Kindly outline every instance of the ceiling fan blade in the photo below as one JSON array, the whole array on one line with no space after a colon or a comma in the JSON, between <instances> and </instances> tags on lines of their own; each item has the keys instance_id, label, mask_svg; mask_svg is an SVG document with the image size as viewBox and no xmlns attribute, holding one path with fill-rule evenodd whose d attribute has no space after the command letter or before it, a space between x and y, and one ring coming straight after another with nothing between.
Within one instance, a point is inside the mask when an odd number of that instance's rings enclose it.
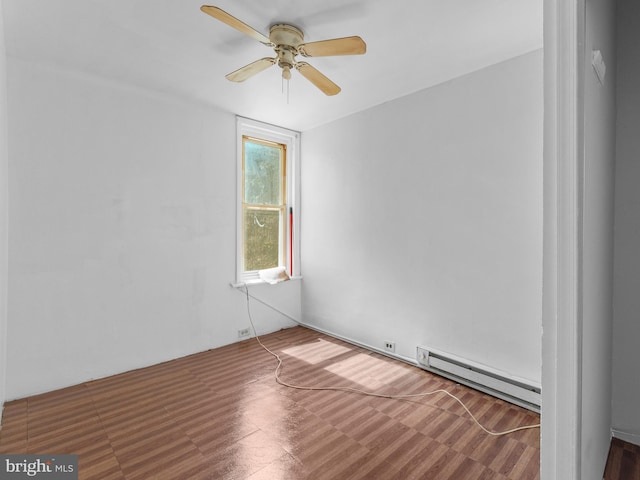
<instances>
[{"instance_id":1,"label":"ceiling fan blade","mask_svg":"<svg viewBox=\"0 0 640 480\"><path fill-rule=\"evenodd\" d=\"M342 89L314 67L305 62L298 62L296 65L296 69L306 78L325 94L329 96L338 94Z\"/></svg>"},{"instance_id":2,"label":"ceiling fan blade","mask_svg":"<svg viewBox=\"0 0 640 480\"><path fill-rule=\"evenodd\" d=\"M268 68L276 63L276 58L271 58L265 57L249 64L225 76L228 80L236 82L242 82Z\"/></svg>"},{"instance_id":3,"label":"ceiling fan blade","mask_svg":"<svg viewBox=\"0 0 640 480\"><path fill-rule=\"evenodd\" d=\"M200 10L222 22L249 36L265 44L270 45L270 41L269 38L243 22L217 7L213 6L202 5Z\"/></svg>"},{"instance_id":4,"label":"ceiling fan blade","mask_svg":"<svg viewBox=\"0 0 640 480\"><path fill-rule=\"evenodd\" d=\"M366 53L366 43L358 36L347 37L327 40L308 43L299 45L298 49L299 53L306 57L332 56L345 55L357 55Z\"/></svg>"}]
</instances>

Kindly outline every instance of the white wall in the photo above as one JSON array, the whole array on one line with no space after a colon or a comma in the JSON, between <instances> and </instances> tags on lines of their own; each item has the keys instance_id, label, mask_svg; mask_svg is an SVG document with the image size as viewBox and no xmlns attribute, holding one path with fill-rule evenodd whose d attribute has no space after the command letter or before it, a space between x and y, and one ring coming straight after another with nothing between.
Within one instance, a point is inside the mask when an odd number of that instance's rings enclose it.
<instances>
[{"instance_id":1,"label":"white wall","mask_svg":"<svg viewBox=\"0 0 640 480\"><path fill-rule=\"evenodd\" d=\"M6 337L6 310L7 300L6 296L7 282L7 221L8 217L7 192L8 184L7 180L8 160L7 137L7 97L6 92L7 70L2 2L0 2L0 410L6 398L6 350L7 346Z\"/></svg>"},{"instance_id":2,"label":"white wall","mask_svg":"<svg viewBox=\"0 0 640 480\"><path fill-rule=\"evenodd\" d=\"M615 5L607 0L586 0L585 5L584 87L584 144L582 224L582 250L581 254L582 276L582 346L580 367L582 374L581 397L581 473L584 480L602 478L609 448L611 427L611 352L612 318L613 224L615 153L615 93L616 89L615 32ZM607 67L604 85L600 83L591 64L592 50L600 50Z\"/></svg>"},{"instance_id":3,"label":"white wall","mask_svg":"<svg viewBox=\"0 0 640 480\"><path fill-rule=\"evenodd\" d=\"M231 114L89 76L28 63L8 57L10 210L7 398L11 399L49 390L171 359L237 341L237 330L248 326L244 295L228 286L235 278L235 161L235 117ZM299 316L299 283L291 282L255 292L294 316ZM260 334L292 325L290 321L258 304L252 310Z\"/></svg>"},{"instance_id":4,"label":"white wall","mask_svg":"<svg viewBox=\"0 0 640 480\"><path fill-rule=\"evenodd\" d=\"M638 344L640 337L640 324L638 317L640 310L640 296L637 289L640 284L640 255L637 248L640 243L640 190L638 186L640 179L640 133L637 128L640 123L640 67L637 50L640 38L637 26L640 21L640 3L632 0L618 0L617 23L618 80L617 85L617 122L615 247L613 362L613 427L615 436L640 445L640 376L638 370L640 355Z\"/></svg>"},{"instance_id":5,"label":"white wall","mask_svg":"<svg viewBox=\"0 0 640 480\"><path fill-rule=\"evenodd\" d=\"M312 325L381 349L385 340L396 341L396 353L414 360L416 345L428 345L535 382L540 382L542 266L542 51L536 51L303 133L302 180L302 248L304 320Z\"/></svg>"}]
</instances>

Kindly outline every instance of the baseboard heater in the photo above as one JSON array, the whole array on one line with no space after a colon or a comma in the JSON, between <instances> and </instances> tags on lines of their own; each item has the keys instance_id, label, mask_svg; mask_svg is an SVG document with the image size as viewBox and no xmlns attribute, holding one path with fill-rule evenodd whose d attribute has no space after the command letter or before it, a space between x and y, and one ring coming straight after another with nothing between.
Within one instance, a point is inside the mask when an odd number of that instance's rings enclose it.
<instances>
[{"instance_id":1,"label":"baseboard heater","mask_svg":"<svg viewBox=\"0 0 640 480\"><path fill-rule=\"evenodd\" d=\"M539 413L541 401L540 386L529 383L525 380L513 377L485 366L424 346L417 346L417 363L424 369L486 393Z\"/></svg>"}]
</instances>

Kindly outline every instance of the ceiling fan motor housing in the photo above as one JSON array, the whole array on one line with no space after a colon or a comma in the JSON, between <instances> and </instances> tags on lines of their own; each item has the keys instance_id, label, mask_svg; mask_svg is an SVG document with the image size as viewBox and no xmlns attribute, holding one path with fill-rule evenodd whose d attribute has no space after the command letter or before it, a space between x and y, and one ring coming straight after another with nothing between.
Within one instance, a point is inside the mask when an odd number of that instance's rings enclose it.
<instances>
[{"instance_id":1,"label":"ceiling fan motor housing","mask_svg":"<svg viewBox=\"0 0 640 480\"><path fill-rule=\"evenodd\" d=\"M277 64L287 72L296 65L295 57L298 53L298 46L303 43L304 37L302 31L295 27L285 24L275 24L270 29L270 33L269 38L272 44L275 45L275 50L278 56Z\"/></svg>"},{"instance_id":2,"label":"ceiling fan motor housing","mask_svg":"<svg viewBox=\"0 0 640 480\"><path fill-rule=\"evenodd\" d=\"M276 46L280 46L280 45L293 47L297 50L298 46L303 43L304 37L303 32L299 29L293 26L285 24L276 24L272 26L271 25L269 39Z\"/></svg>"}]
</instances>

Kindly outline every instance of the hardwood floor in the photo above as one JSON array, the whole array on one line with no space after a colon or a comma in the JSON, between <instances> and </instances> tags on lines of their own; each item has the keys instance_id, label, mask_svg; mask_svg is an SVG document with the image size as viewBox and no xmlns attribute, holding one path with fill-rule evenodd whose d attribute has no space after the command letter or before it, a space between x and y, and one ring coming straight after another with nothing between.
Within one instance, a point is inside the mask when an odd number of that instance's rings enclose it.
<instances>
[{"instance_id":1,"label":"hardwood floor","mask_svg":"<svg viewBox=\"0 0 640 480\"><path fill-rule=\"evenodd\" d=\"M611 444L604 477L605 480L640 480L640 447L623 441L613 437Z\"/></svg>"},{"instance_id":2,"label":"hardwood floor","mask_svg":"<svg viewBox=\"0 0 640 480\"><path fill-rule=\"evenodd\" d=\"M343 479L469 479L522 480L539 478L539 429L532 429L494 438L480 430L453 399L440 394L415 400L395 400L342 392L294 390L276 383L273 377L276 360L252 339L162 364L7 403L0 433L0 453L78 454L80 479L248 479L252 480ZM263 343L283 358L282 379L293 383L318 386L348 386L383 393L415 393L443 388L459 396L486 427L497 431L539 422L538 415L402 363L298 326L262 337Z\"/></svg>"}]
</instances>

